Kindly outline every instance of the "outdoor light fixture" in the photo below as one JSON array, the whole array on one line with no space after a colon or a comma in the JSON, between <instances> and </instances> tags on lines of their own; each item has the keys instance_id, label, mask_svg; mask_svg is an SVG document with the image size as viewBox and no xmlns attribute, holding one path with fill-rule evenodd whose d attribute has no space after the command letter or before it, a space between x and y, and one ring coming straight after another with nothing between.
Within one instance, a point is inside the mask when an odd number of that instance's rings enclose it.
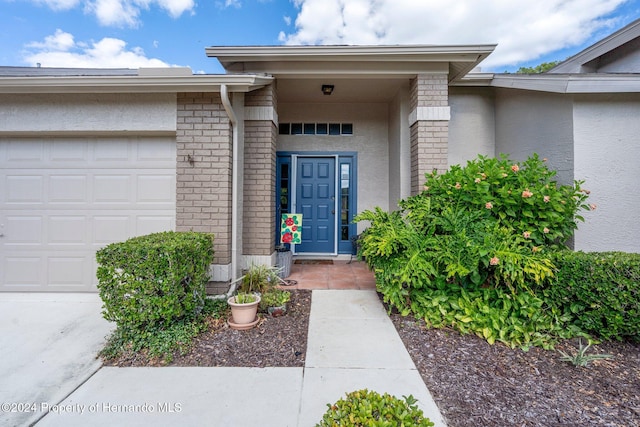
<instances>
[{"instance_id":1,"label":"outdoor light fixture","mask_svg":"<svg viewBox=\"0 0 640 427\"><path fill-rule=\"evenodd\" d=\"M334 89L334 85L323 84L321 88L323 94L326 95L331 95Z\"/></svg>"}]
</instances>

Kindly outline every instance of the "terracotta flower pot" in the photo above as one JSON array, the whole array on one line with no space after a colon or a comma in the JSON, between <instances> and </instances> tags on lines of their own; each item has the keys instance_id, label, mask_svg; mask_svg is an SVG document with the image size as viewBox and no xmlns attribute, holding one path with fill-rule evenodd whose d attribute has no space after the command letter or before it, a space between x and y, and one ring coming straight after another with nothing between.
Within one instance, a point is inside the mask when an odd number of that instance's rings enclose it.
<instances>
[{"instance_id":1,"label":"terracotta flower pot","mask_svg":"<svg viewBox=\"0 0 640 427\"><path fill-rule=\"evenodd\" d=\"M260 296L255 295L255 301L249 303L245 303L239 304L235 302L235 296L230 297L227 301L231 308L233 323L241 325L253 323L256 319L257 315L258 306L260 302Z\"/></svg>"}]
</instances>

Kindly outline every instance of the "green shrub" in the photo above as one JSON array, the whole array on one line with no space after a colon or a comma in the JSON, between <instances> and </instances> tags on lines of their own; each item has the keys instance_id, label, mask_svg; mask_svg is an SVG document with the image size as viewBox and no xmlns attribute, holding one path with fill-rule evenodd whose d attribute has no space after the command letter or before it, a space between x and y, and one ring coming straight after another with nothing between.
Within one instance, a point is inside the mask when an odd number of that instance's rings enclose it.
<instances>
[{"instance_id":1,"label":"green shrub","mask_svg":"<svg viewBox=\"0 0 640 427\"><path fill-rule=\"evenodd\" d=\"M197 317L204 307L205 296L205 285L208 279L208 269L213 257L212 235L190 232L162 232L130 239L124 242L110 244L96 253L98 265L97 273L99 294L103 302L103 316L110 321L114 321L123 334L147 332L162 329L177 321L188 321Z\"/></svg>"},{"instance_id":2,"label":"green shrub","mask_svg":"<svg viewBox=\"0 0 640 427\"><path fill-rule=\"evenodd\" d=\"M595 253L561 251L552 254L552 260L557 268L554 276L538 288L536 292L541 293L549 304L561 310L572 318L572 324L592 335L609 340L613 339L620 340L627 339L640 341L640 254L634 254L617 252Z\"/></svg>"},{"instance_id":3,"label":"green shrub","mask_svg":"<svg viewBox=\"0 0 640 427\"><path fill-rule=\"evenodd\" d=\"M315 427L336 427L381 426L429 427L434 425L416 405L417 400L410 395L402 400L388 394L381 395L377 392L364 389L348 393L344 399L340 399L334 404L327 404L328 408L321 421Z\"/></svg>"},{"instance_id":4,"label":"green shrub","mask_svg":"<svg viewBox=\"0 0 640 427\"><path fill-rule=\"evenodd\" d=\"M536 346L548 349L552 348L559 338L568 338L578 335L580 331L576 328L567 326L569 316L563 315L561 311L548 306L543 299L527 291L522 291L515 293L498 288L482 288L474 290L468 290L451 285L445 285L438 289L426 289L411 296L411 311L416 317L424 320L427 326L438 328L451 327L464 334L472 333L486 340L490 345L497 341L512 348L519 347L525 350L532 346Z\"/></svg>"},{"instance_id":5,"label":"green shrub","mask_svg":"<svg viewBox=\"0 0 640 427\"><path fill-rule=\"evenodd\" d=\"M410 210L425 197L431 199L430 208L431 215L438 214L451 205L469 212L481 212L518 236L527 235L526 239L531 246L553 246L562 247L577 227L577 221L584 221L578 212L595 208L586 204L588 190L581 189L582 181L575 181L573 185L560 185L555 181L556 171L550 170L536 153L522 163L510 160L508 156L503 154L498 158L490 158L483 156L468 162L466 166L454 165L446 173L439 175L435 172L426 175L427 179L422 193L407 200L401 206Z\"/></svg>"},{"instance_id":6,"label":"green shrub","mask_svg":"<svg viewBox=\"0 0 640 427\"><path fill-rule=\"evenodd\" d=\"M454 166L444 174L428 174L424 192L399 202L401 210L389 213L378 208L360 213L354 220L370 222L359 241L359 253L376 273L377 286L385 301L405 315L412 314L435 326L452 326L463 332L474 332L491 342L500 341L512 346L527 347L531 345L552 346L555 338L577 332L572 328L563 333L562 327L568 319L564 312L545 303L531 292L531 286L543 283L553 275L554 265L548 254L550 248L562 248L582 218L577 212L591 208L585 204L588 192L580 189L580 181L570 185L558 185L554 180L555 174L535 155L520 164L503 155L498 160L480 156L463 167Z\"/></svg>"}]
</instances>

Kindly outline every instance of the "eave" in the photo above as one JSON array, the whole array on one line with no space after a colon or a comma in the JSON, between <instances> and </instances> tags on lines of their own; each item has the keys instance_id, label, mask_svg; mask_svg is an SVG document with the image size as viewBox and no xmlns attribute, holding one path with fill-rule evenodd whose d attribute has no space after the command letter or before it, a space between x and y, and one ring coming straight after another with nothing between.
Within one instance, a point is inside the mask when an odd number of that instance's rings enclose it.
<instances>
[{"instance_id":1,"label":"eave","mask_svg":"<svg viewBox=\"0 0 640 427\"><path fill-rule=\"evenodd\" d=\"M508 88L557 93L576 94L601 93L640 93L640 74L595 74L551 74L529 75L495 75L491 82L492 87Z\"/></svg>"},{"instance_id":2,"label":"eave","mask_svg":"<svg viewBox=\"0 0 640 427\"><path fill-rule=\"evenodd\" d=\"M357 76L364 77L397 77L422 73L441 73L448 74L450 82L461 78L489 55L495 49L495 45L451 45L447 46L421 45L399 46L216 46L206 48L207 56L217 58L225 69L229 72L267 73L278 78L315 78L319 76L342 77Z\"/></svg>"},{"instance_id":3,"label":"eave","mask_svg":"<svg viewBox=\"0 0 640 427\"><path fill-rule=\"evenodd\" d=\"M273 78L269 76L245 75L200 75L178 76L154 76L128 75L126 76L28 76L0 77L0 93L166 93L189 92L219 92L221 85L225 84L230 92L248 92L266 86L272 82Z\"/></svg>"}]
</instances>

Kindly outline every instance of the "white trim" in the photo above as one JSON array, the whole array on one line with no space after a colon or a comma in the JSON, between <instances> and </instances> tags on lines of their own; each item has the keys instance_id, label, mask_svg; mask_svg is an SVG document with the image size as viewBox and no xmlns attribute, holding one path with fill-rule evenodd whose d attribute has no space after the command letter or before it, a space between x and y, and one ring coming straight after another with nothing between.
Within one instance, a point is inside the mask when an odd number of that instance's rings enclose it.
<instances>
[{"instance_id":1,"label":"white trim","mask_svg":"<svg viewBox=\"0 0 640 427\"><path fill-rule=\"evenodd\" d=\"M209 276L211 281L220 282L226 282L231 280L231 264L227 264L223 265L219 264L212 264L209 268Z\"/></svg>"},{"instance_id":2,"label":"white trim","mask_svg":"<svg viewBox=\"0 0 640 427\"><path fill-rule=\"evenodd\" d=\"M274 107L260 106L254 107L245 107L245 120L259 120L261 121L266 120L271 121L278 126L278 115L276 110Z\"/></svg>"},{"instance_id":3,"label":"white trim","mask_svg":"<svg viewBox=\"0 0 640 427\"><path fill-rule=\"evenodd\" d=\"M333 212L334 218L334 252L330 253L302 253L298 255L317 255L334 256L338 255L339 239L339 226L338 219L339 215L337 214L339 205L338 191L339 187L339 154L332 155L330 154L312 154L308 155L302 154L291 154L291 169L290 173L291 185L291 213L298 213L296 200L297 198L297 162L298 158L334 158L334 208ZM293 255L297 254L296 249L296 245L292 243L291 250Z\"/></svg>"},{"instance_id":4,"label":"white trim","mask_svg":"<svg viewBox=\"0 0 640 427\"><path fill-rule=\"evenodd\" d=\"M269 76L259 76L250 74L234 75L201 75L179 76L158 76L136 75L110 76L0 76L0 93L141 93L154 92L158 93L189 92L220 92L221 85L227 85L229 92L249 92L273 83L273 78Z\"/></svg>"},{"instance_id":5,"label":"white trim","mask_svg":"<svg viewBox=\"0 0 640 427\"><path fill-rule=\"evenodd\" d=\"M277 256L275 252L270 255L243 255L242 260L242 269L246 270L253 265L264 265L271 266L275 265Z\"/></svg>"},{"instance_id":6,"label":"white trim","mask_svg":"<svg viewBox=\"0 0 640 427\"><path fill-rule=\"evenodd\" d=\"M451 116L450 107L446 106L447 107L418 107L410 113L408 118L410 126L419 121L449 121Z\"/></svg>"}]
</instances>

